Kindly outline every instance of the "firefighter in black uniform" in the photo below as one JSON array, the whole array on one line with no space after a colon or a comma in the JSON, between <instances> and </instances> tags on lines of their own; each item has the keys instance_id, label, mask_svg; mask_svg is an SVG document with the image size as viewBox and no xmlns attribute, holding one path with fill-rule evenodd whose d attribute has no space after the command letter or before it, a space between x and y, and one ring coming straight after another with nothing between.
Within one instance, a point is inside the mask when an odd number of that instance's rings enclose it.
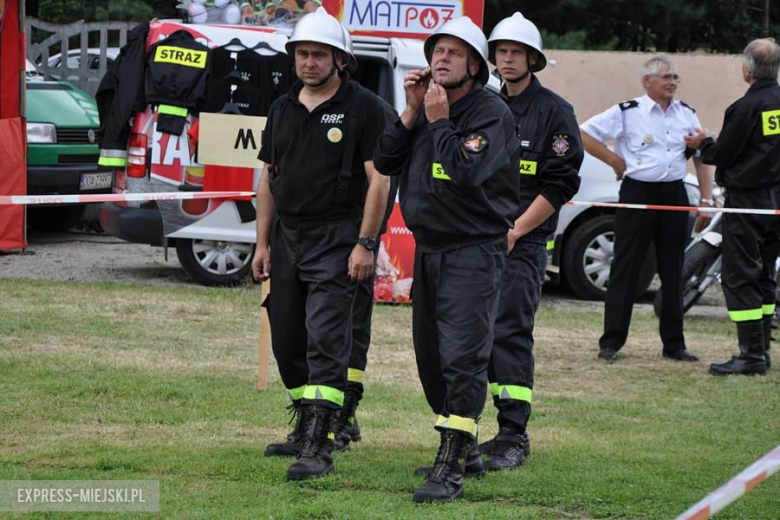
<instances>
[{"instance_id":1,"label":"firefighter in black uniform","mask_svg":"<svg viewBox=\"0 0 780 520\"><path fill-rule=\"evenodd\" d=\"M299 20L287 44L287 53L294 56L298 80L289 93L276 101L270 111L259 157L267 164L258 186L257 245L252 265L255 277L263 281L271 277L272 287L269 304L273 351L284 383L298 412L298 423L286 443L268 446L268 450L293 451L288 444L300 444L298 459L289 469L287 479L300 480L325 474L333 470L332 448L337 415L344 402L352 337L352 315L359 283L372 275L378 234L388 196L389 180L378 174L371 161L377 138L385 127L384 107L375 95L351 79L346 71L357 66L347 47L342 26L321 8Z\"/></svg>"},{"instance_id":2,"label":"firefighter in black uniform","mask_svg":"<svg viewBox=\"0 0 780 520\"><path fill-rule=\"evenodd\" d=\"M723 127L717 141L707 137L701 129L697 129L696 135L685 138L688 145L701 150L703 161L716 166L716 182L726 189L726 207L775 210L780 209L780 90L777 79L780 66L780 46L772 39L757 39L744 49L742 70L744 79L750 86L745 96L726 109ZM730 317L737 324L739 354L726 363L710 365L712 375L744 374L764 374L767 369L767 358L774 307L774 257L780 226L780 219L776 216L725 213L723 219L723 257L722 284Z\"/></svg>"},{"instance_id":3,"label":"firefighter in black uniform","mask_svg":"<svg viewBox=\"0 0 780 520\"><path fill-rule=\"evenodd\" d=\"M487 42L481 30L466 16L444 23L423 45L430 69L411 71L404 80L407 103L399 121L387 129L380 138L374 157L376 168L384 174L401 175L399 189L402 214L416 241L413 291L413 337L418 370L427 400L437 417L435 427L441 434L441 444L433 468L427 468L428 480L413 496L417 502L445 502L462 496L463 458L476 451L477 421L484 407L487 386L487 373L502 273L506 257L506 234L519 214L519 176L516 172L519 143L514 134L514 121L508 107L494 94L483 88L488 79Z\"/></svg>"},{"instance_id":4,"label":"firefighter in black uniform","mask_svg":"<svg viewBox=\"0 0 780 520\"><path fill-rule=\"evenodd\" d=\"M533 340L534 317L540 301L547 259L546 238L556 230L559 208L574 196L580 186L579 169L584 156L577 123L572 106L559 96L542 86L534 73L543 70L546 65L541 36L535 25L518 13L497 23L489 38L489 56L503 79L502 96L513 112L521 147L521 154L518 166L522 213L508 234L508 258L501 285L501 293L489 373L489 388L498 411L499 434L479 447L489 457L485 466L489 470L512 469L522 464L530 449L526 429L530 415L534 372Z\"/></svg>"}]
</instances>

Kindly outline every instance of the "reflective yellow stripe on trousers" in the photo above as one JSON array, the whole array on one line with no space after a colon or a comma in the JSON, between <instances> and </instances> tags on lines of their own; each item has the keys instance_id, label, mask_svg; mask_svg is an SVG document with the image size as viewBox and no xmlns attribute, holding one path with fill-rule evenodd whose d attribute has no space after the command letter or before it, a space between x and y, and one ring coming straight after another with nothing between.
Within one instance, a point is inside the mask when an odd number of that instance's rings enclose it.
<instances>
[{"instance_id":1,"label":"reflective yellow stripe on trousers","mask_svg":"<svg viewBox=\"0 0 780 520\"><path fill-rule=\"evenodd\" d=\"M497 383L490 383L489 388L491 395L498 397L500 399L510 399L531 402L532 400L532 390L526 387L515 385L500 385Z\"/></svg>"},{"instance_id":2,"label":"reflective yellow stripe on trousers","mask_svg":"<svg viewBox=\"0 0 780 520\"><path fill-rule=\"evenodd\" d=\"M343 391L330 387L322 385L307 385L303 393L303 399L312 400L326 400L334 403L343 407L344 395Z\"/></svg>"}]
</instances>

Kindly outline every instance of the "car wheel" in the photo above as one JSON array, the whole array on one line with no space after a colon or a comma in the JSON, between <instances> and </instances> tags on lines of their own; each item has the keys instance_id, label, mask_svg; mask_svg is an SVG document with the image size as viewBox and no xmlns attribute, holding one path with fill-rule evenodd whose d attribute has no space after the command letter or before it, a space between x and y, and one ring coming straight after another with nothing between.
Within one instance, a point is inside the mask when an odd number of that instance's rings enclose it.
<instances>
[{"instance_id":1,"label":"car wheel","mask_svg":"<svg viewBox=\"0 0 780 520\"><path fill-rule=\"evenodd\" d=\"M178 258L185 272L195 281L205 286L234 286L247 276L250 271L254 250L254 244L213 240L187 239L176 239L176 250Z\"/></svg>"},{"instance_id":2,"label":"car wheel","mask_svg":"<svg viewBox=\"0 0 780 520\"><path fill-rule=\"evenodd\" d=\"M614 253L614 215L601 215L584 222L574 229L567 232L568 238L564 247L562 258L562 273L568 285L578 297L588 300L604 300L608 283L611 263ZM652 248L645 261L637 288L637 296L644 294L651 284L655 271L655 256Z\"/></svg>"},{"instance_id":3,"label":"car wheel","mask_svg":"<svg viewBox=\"0 0 780 520\"><path fill-rule=\"evenodd\" d=\"M72 205L70 206L29 207L27 211L27 223L31 228L42 231L66 231L80 223L83 214L85 210L85 205Z\"/></svg>"}]
</instances>

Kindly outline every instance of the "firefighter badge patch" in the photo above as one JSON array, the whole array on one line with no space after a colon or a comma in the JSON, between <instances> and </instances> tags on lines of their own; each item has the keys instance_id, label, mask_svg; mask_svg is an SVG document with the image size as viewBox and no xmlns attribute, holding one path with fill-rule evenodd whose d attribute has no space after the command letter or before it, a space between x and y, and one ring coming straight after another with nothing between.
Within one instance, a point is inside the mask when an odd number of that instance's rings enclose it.
<instances>
[{"instance_id":1,"label":"firefighter badge patch","mask_svg":"<svg viewBox=\"0 0 780 520\"><path fill-rule=\"evenodd\" d=\"M342 130L336 127L328 129L327 136L328 140L332 143L338 143L342 140L343 136Z\"/></svg>"},{"instance_id":2,"label":"firefighter badge patch","mask_svg":"<svg viewBox=\"0 0 780 520\"><path fill-rule=\"evenodd\" d=\"M462 145L463 149L467 152L474 153L479 153L486 147L488 143L487 139L484 135L476 133L472 133L467 136Z\"/></svg>"},{"instance_id":3,"label":"firefighter badge patch","mask_svg":"<svg viewBox=\"0 0 780 520\"><path fill-rule=\"evenodd\" d=\"M553 136L552 150L559 156L564 156L569 149L568 136L564 134L561 134Z\"/></svg>"}]
</instances>

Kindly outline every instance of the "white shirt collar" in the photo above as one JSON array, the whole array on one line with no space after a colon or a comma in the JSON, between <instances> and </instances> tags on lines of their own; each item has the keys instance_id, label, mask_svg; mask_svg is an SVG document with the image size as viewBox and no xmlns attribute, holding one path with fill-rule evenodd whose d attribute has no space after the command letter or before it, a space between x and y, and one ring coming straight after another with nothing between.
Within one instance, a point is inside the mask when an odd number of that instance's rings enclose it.
<instances>
[{"instance_id":1,"label":"white shirt collar","mask_svg":"<svg viewBox=\"0 0 780 520\"><path fill-rule=\"evenodd\" d=\"M659 103L650 98L648 94L644 94L641 98L639 98L640 105L646 114L649 114L653 108L653 107L658 106L663 113ZM681 102L675 98L672 98L669 107L668 111L674 110L674 107Z\"/></svg>"}]
</instances>

